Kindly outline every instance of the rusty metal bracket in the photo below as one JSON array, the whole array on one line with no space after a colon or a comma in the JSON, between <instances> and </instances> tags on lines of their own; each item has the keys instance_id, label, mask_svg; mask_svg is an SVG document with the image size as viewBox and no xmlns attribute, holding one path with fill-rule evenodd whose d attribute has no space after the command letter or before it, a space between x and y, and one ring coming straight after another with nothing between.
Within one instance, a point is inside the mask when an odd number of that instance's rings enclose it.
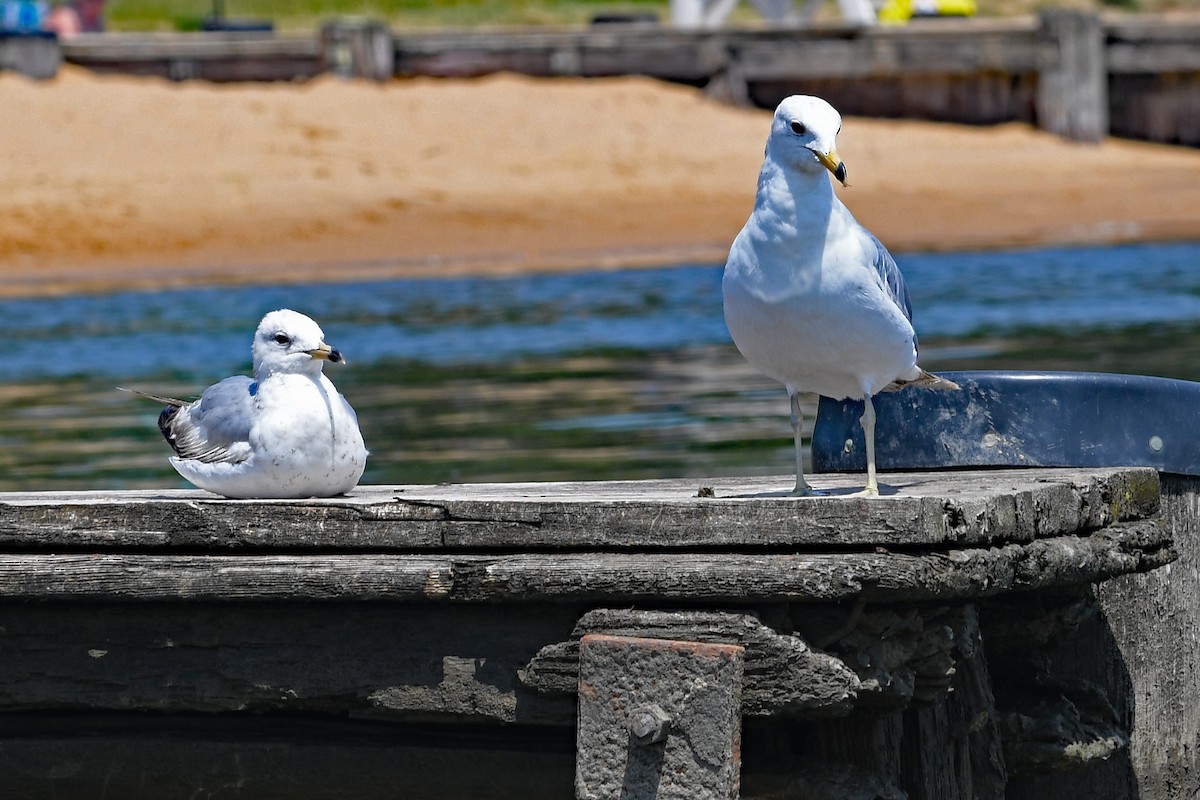
<instances>
[{"instance_id":1,"label":"rusty metal bracket","mask_svg":"<svg viewBox=\"0 0 1200 800\"><path fill-rule=\"evenodd\" d=\"M739 796L742 677L744 668L743 646L590 634L580 641L579 717L577 730L576 795L583 800L733 800Z\"/></svg>"}]
</instances>

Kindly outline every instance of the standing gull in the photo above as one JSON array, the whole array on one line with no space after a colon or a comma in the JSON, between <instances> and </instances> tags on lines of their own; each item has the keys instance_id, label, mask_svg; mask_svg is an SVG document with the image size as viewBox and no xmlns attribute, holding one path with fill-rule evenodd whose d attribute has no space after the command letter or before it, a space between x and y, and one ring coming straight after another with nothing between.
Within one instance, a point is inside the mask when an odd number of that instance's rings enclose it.
<instances>
[{"instance_id":1,"label":"standing gull","mask_svg":"<svg viewBox=\"0 0 1200 800\"><path fill-rule=\"evenodd\" d=\"M367 454L353 409L322 371L324 362L344 363L341 353L324 342L324 334L315 321L300 313L287 309L270 312L260 321L252 346L254 377L231 376L207 388L194 403L153 395L143 395L168 404L159 417L158 426L176 454L169 462L183 477L199 487L231 498L283 498L324 497L342 494L356 486L364 470Z\"/></svg>"},{"instance_id":2,"label":"standing gull","mask_svg":"<svg viewBox=\"0 0 1200 800\"><path fill-rule=\"evenodd\" d=\"M878 495L874 447L875 414L871 396L909 384L944 389L958 389L957 385L917 367L917 346L907 288L896 262L876 237L858 223L835 195L826 170L845 186L847 170L836 154L835 138L841 127L840 114L823 99L793 95L779 104L774 116L759 180L754 210L732 245L723 278L725 321L741 353L762 372L786 385L789 396L797 467L796 496L814 494L805 480L801 456L802 414L797 393L814 392L837 399L862 398L865 406L861 421L865 436L868 475L864 495Z\"/></svg>"}]
</instances>

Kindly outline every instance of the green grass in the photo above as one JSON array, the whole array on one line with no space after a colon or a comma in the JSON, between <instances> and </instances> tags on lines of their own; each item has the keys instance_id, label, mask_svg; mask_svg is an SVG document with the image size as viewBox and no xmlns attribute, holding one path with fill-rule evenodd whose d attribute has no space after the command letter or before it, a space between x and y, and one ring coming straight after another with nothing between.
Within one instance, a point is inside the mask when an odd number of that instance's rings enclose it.
<instances>
[{"instance_id":1,"label":"green grass","mask_svg":"<svg viewBox=\"0 0 1200 800\"><path fill-rule=\"evenodd\" d=\"M669 0L225 0L225 17L270 19L280 31L311 31L334 17L357 16L380 20L397 29L444 27L509 26L569 26L586 24L597 14L655 13L663 22L669 18ZM110 29L120 31L161 31L198 29L202 20L213 13L213 0L108 0L105 13ZM1200 10L1200 0L978 0L979 16L998 17L1032 14L1046 8L1063 6L1128 11ZM733 21L751 23L759 19L748 2L742 2L734 12ZM836 19L838 15L834 0L827 0L817 19Z\"/></svg>"},{"instance_id":2,"label":"green grass","mask_svg":"<svg viewBox=\"0 0 1200 800\"><path fill-rule=\"evenodd\" d=\"M225 17L270 19L280 31L314 30L329 18L359 16L383 21L396 28L446 27L576 25L585 24L598 13L657 13L664 21L668 15L668 4L663 0L572 0L565 2L542 0L321 0L225 0ZM196 30L203 19L214 12L211 0L111 0L106 6L106 18L110 29L122 31Z\"/></svg>"},{"instance_id":3,"label":"green grass","mask_svg":"<svg viewBox=\"0 0 1200 800\"><path fill-rule=\"evenodd\" d=\"M668 0L225 0L225 17L268 19L281 31L312 31L331 18L350 16L365 17L382 21L397 29L445 27L483 27L570 26L587 24L597 14L655 13L663 22L669 18ZM120 31L198 30L203 19L213 13L213 0L109 0L105 14L110 29ZM978 0L979 16L998 17L1031 14L1046 8L1064 6L1127 11L1200 10L1200 0ZM759 19L748 2L742 2L732 16L735 22L752 23ZM818 14L818 19L837 19L835 1L828 0Z\"/></svg>"}]
</instances>

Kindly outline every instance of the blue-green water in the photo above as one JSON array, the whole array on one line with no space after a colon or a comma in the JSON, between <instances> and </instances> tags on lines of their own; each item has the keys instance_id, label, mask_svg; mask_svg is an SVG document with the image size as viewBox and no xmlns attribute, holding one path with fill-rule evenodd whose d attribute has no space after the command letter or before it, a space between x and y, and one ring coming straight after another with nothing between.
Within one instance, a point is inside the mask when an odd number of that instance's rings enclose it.
<instances>
[{"instance_id":1,"label":"blue-green water","mask_svg":"<svg viewBox=\"0 0 1200 800\"><path fill-rule=\"evenodd\" d=\"M249 369L249 338L261 314L278 307L292 307L314 316L351 363L328 372L357 408L372 455L366 482L559 479L777 473L790 469L786 400L781 389L746 365L729 341L722 318L719 265L684 265L661 269L513 277L209 289L0 301L0 335L12 347L0 385L0 490L183 485L166 463L167 448L153 423L158 409L112 387L124 385L188 397L225 375ZM1200 379L1200 243L957 254L909 254L900 259L909 284L926 368L1097 369Z\"/></svg>"}]
</instances>

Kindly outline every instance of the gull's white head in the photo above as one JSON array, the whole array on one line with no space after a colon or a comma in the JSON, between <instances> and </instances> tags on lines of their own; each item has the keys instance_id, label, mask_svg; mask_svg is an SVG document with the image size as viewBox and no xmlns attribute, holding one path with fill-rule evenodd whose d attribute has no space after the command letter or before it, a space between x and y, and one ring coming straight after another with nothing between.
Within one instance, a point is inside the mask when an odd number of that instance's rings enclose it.
<instances>
[{"instance_id":1,"label":"gull's white head","mask_svg":"<svg viewBox=\"0 0 1200 800\"><path fill-rule=\"evenodd\" d=\"M767 146L767 155L784 165L803 172L817 172L824 167L839 181L846 186L847 170L836 153L835 140L841 128L842 121L839 113L826 101L813 96L795 95L783 100L776 109Z\"/></svg>"},{"instance_id":2,"label":"gull's white head","mask_svg":"<svg viewBox=\"0 0 1200 800\"><path fill-rule=\"evenodd\" d=\"M288 309L284 309L271 312L264 316L257 329L252 348L255 377L260 379L275 373L315 374L320 372L325 361L344 364L344 359L339 351L325 343L323 332L317 323L305 315Z\"/></svg>"}]
</instances>

